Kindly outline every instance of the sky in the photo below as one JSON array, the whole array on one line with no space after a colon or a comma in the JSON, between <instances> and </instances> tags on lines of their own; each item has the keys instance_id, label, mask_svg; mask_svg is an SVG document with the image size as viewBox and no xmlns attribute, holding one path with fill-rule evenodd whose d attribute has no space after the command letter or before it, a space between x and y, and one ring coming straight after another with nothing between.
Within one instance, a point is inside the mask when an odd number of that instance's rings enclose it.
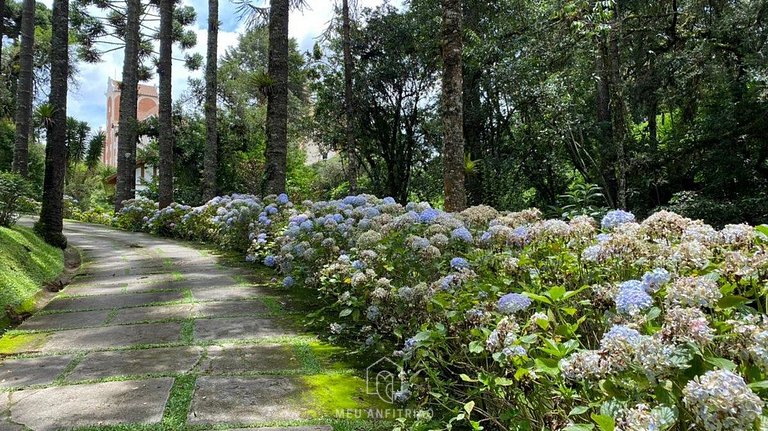
<instances>
[{"instance_id":1,"label":"sky","mask_svg":"<svg viewBox=\"0 0 768 431\"><path fill-rule=\"evenodd\" d=\"M78 64L78 73L75 85L70 86L68 101L68 115L82 121L88 122L94 131L104 127L106 120L106 94L108 78L121 79L123 54L121 49L105 55L102 62L95 64ZM333 13L333 0L306 0L307 6L301 11L293 11L290 16L289 35L298 41L301 51L310 50L318 37L327 27ZM229 0L220 0L219 11L220 22L218 55L223 55L227 49L237 45L238 35L244 32L244 24L240 22L236 6ZM193 28L197 35L197 46L186 52L190 54L197 52L205 57L207 34L207 0L183 0L182 4L193 6L197 12L197 20ZM172 73L173 79L173 95L175 100L186 91L188 78L193 77L201 78L205 68L193 72L185 69L182 62L175 62ZM383 4L386 0L357 0L358 8L373 7ZM389 0L388 4L401 5L403 0ZM50 7L53 0L41 0ZM174 52L174 56L182 57L178 52ZM149 83L156 84L156 79Z\"/></svg>"}]
</instances>

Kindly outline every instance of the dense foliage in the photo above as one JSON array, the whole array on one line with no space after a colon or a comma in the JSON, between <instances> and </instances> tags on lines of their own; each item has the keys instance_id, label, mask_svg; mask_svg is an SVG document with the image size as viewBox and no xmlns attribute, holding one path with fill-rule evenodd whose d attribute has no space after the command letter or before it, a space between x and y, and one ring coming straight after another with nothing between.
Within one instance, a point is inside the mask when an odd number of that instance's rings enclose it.
<instances>
[{"instance_id":1,"label":"dense foliage","mask_svg":"<svg viewBox=\"0 0 768 431\"><path fill-rule=\"evenodd\" d=\"M28 208L29 202L30 188L28 182L23 178L16 174L8 172L0 172L0 227L11 227L16 221L20 212Z\"/></svg>"},{"instance_id":2,"label":"dense foliage","mask_svg":"<svg viewBox=\"0 0 768 431\"><path fill-rule=\"evenodd\" d=\"M433 429L447 424L478 429L627 430L667 429L752 430L765 420L768 334L766 277L768 228L731 224L721 229L662 210L638 223L632 213L611 210L598 222L590 216L575 216L569 220L545 219L537 209L508 213L482 205L457 213L444 213L425 203L397 204L394 199L360 195L333 201L291 203L285 195L260 198L248 195L220 196L197 208L176 204L161 210L150 200L129 201L113 221L119 227L211 242L246 254L248 261L260 262L282 273L284 288L311 288L318 297L318 310L309 317L310 323L328 329L330 339L354 345L373 356L392 356L402 365L401 386L392 394L396 402L423 409L405 422L414 429Z\"/></svg>"},{"instance_id":3,"label":"dense foliage","mask_svg":"<svg viewBox=\"0 0 768 431\"><path fill-rule=\"evenodd\" d=\"M604 196L601 206L629 208L642 215L664 206L720 226L745 221L756 223L768 221L768 205L765 200L768 146L765 117L768 112L766 93L766 1L697 1L682 0L654 2L620 1L464 1L464 131L467 155L467 185L470 202L507 210L562 205L560 197L575 182L598 184ZM440 1L412 0L407 8L382 7L363 11L354 31L356 125L365 190L376 195L391 195L401 202L424 199L437 205L442 201L440 95L437 73L440 62ZM341 43L333 38L317 50L324 54L316 63L316 137L324 145L343 150L344 125L337 121L344 114Z\"/></svg>"}]
</instances>

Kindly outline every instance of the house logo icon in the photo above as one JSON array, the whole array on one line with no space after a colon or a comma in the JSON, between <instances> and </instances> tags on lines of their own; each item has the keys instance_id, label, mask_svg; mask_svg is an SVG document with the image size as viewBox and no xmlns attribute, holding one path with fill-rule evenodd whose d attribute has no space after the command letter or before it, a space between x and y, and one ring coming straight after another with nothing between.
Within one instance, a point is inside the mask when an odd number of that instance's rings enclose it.
<instances>
[{"instance_id":1,"label":"house logo icon","mask_svg":"<svg viewBox=\"0 0 768 431\"><path fill-rule=\"evenodd\" d=\"M402 367L387 357L384 357L376 361L366 368L366 393L369 395L377 395L383 401L390 404L394 404L395 382L399 380L399 375L402 371Z\"/></svg>"}]
</instances>

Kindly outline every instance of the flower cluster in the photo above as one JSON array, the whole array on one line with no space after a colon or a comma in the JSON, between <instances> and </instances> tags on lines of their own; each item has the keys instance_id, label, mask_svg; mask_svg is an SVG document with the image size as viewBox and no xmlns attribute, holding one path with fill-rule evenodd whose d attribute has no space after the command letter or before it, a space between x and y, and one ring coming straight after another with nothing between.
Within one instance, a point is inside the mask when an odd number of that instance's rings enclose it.
<instances>
[{"instance_id":1,"label":"flower cluster","mask_svg":"<svg viewBox=\"0 0 768 431\"><path fill-rule=\"evenodd\" d=\"M763 400L746 385L768 379L768 327L765 298L768 281L768 248L754 228L747 225L730 225L720 229L663 210L641 220L625 210L610 211L600 221L583 215L570 220L548 220L535 208L507 214L486 206L473 207L459 213L446 213L425 203L397 204L394 199L363 195L336 200L294 203L285 196L220 196L197 208L175 205L162 210L147 200L128 201L113 223L125 228L212 242L221 247L241 251L248 261L275 269L277 284L286 289L313 289L319 301L307 324L317 324L331 339L342 341L378 357L394 354L403 368L397 402L416 402L434 408L432 421L463 407L447 400L482 401L483 409L472 411L473 420L508 418L504 426L511 429L531 427L559 430L569 424L594 429L593 415L609 416L620 430L675 429L751 430L762 416ZM510 400L524 399L535 408L510 411ZM715 365L732 364L734 372L714 370ZM675 388L685 388L682 400ZM580 400L590 400L590 406L579 405ZM552 411L552 398L560 407Z\"/></svg>"},{"instance_id":2,"label":"flower cluster","mask_svg":"<svg viewBox=\"0 0 768 431\"><path fill-rule=\"evenodd\" d=\"M698 424L708 431L743 430L749 430L754 429L756 420L762 413L764 403L747 385L742 377L727 370L715 370L696 377L687 384L683 391L685 404L696 417Z\"/></svg>"}]
</instances>

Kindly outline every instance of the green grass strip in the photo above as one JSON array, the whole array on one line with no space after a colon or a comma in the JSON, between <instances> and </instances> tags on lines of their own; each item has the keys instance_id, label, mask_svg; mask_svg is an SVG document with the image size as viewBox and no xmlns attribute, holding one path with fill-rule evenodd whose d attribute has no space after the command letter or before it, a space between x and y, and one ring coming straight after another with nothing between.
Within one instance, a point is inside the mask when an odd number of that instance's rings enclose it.
<instances>
[{"instance_id":1,"label":"green grass strip","mask_svg":"<svg viewBox=\"0 0 768 431\"><path fill-rule=\"evenodd\" d=\"M184 429L195 389L196 376L189 374L179 376L175 379L163 415L162 425L165 430L179 430Z\"/></svg>"}]
</instances>

